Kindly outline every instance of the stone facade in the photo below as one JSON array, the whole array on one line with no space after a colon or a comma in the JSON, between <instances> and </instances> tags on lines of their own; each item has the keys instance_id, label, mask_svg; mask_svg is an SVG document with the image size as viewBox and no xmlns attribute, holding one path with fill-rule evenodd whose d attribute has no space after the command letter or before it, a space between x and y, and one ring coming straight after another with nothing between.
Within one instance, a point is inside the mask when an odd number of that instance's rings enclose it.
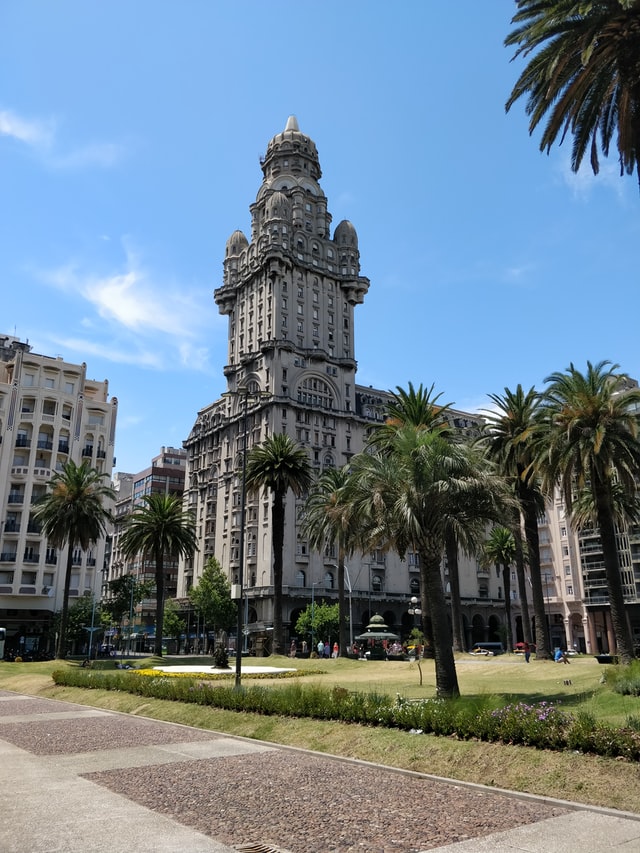
<instances>
[{"instance_id":1,"label":"stone facade","mask_svg":"<svg viewBox=\"0 0 640 853\"><path fill-rule=\"evenodd\" d=\"M366 297L370 281L361 274L357 233L351 222L341 221L331 235L331 216L320 183L321 171L316 146L291 116L284 131L273 137L261 162L263 180L251 212L251 239L241 231L233 232L226 244L222 285L213 295L221 313L228 317L227 393L201 410L186 442L188 461L185 503L195 513L200 549L194 560L180 567L178 594L183 596L200 575L207 558L215 556L234 584L238 578L241 526L241 480L245 430L248 450L274 433L286 433L307 449L315 472L342 465L363 448L368 431L382 422L387 392L356 384L354 312ZM414 621L407 611L410 597L419 593L419 568L416 555L408 554L403 561L394 553L353 554L347 569L354 634L366 627L372 614L380 612L391 629L407 634ZM303 503L289 492L286 503L283 621L292 637L297 616L313 600L337 601L336 552L313 553L300 533L298 522ZM247 495L244 581L246 596L246 624L252 635L267 637L273 616L272 554L269 494ZM495 636L505 615L497 573L482 570L475 560L461 556L461 582L468 643ZM477 424L477 416L455 411L450 414L456 426L465 430Z\"/></svg>"}]
</instances>

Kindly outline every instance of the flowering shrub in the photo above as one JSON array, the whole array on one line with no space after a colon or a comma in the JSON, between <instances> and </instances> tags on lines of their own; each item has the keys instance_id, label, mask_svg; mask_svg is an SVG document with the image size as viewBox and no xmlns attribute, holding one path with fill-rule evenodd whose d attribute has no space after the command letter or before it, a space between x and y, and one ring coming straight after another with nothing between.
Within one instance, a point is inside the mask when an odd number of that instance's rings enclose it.
<instances>
[{"instance_id":1,"label":"flowering shrub","mask_svg":"<svg viewBox=\"0 0 640 853\"><path fill-rule=\"evenodd\" d=\"M544 701L533 706L525 703L511 704L491 712L491 716L498 723L496 732L499 740L508 743L555 749L562 748L566 742L566 729L571 720L570 716L562 712L556 707Z\"/></svg>"},{"instance_id":2,"label":"flowering shrub","mask_svg":"<svg viewBox=\"0 0 640 853\"><path fill-rule=\"evenodd\" d=\"M496 707L497 697L488 697L476 701L429 699L414 701L398 695L394 699L385 694L353 692L341 687L329 688L292 682L277 688L256 685L239 689L229 683L229 676L207 676L156 671L92 671L78 668L55 671L52 675L55 683L79 687L126 691L146 697L199 704L226 710L295 717L335 720L373 726L393 727L409 731L530 746L542 749L575 750L634 761L640 760L640 731L630 722L626 728L617 729L596 721L593 716L583 713L572 715L547 702L531 704L520 702Z\"/></svg>"}]
</instances>

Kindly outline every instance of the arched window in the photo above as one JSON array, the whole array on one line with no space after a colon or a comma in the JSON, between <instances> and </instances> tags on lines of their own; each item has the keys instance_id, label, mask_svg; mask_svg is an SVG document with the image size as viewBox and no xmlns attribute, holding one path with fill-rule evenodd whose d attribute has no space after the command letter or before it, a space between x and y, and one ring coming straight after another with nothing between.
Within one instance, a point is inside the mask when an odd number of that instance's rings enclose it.
<instances>
[{"instance_id":1,"label":"arched window","mask_svg":"<svg viewBox=\"0 0 640 853\"><path fill-rule=\"evenodd\" d=\"M306 587L306 576L304 571L300 570L296 574L295 578L296 586L299 587Z\"/></svg>"},{"instance_id":2,"label":"arched window","mask_svg":"<svg viewBox=\"0 0 640 853\"><path fill-rule=\"evenodd\" d=\"M420 590L420 586L418 578L412 578L410 582L410 590L413 595L419 595Z\"/></svg>"},{"instance_id":3,"label":"arched window","mask_svg":"<svg viewBox=\"0 0 640 853\"><path fill-rule=\"evenodd\" d=\"M324 380L317 378L307 378L301 382L297 392L297 398L299 402L331 409L333 406L333 393L331 387Z\"/></svg>"},{"instance_id":4,"label":"arched window","mask_svg":"<svg viewBox=\"0 0 640 853\"><path fill-rule=\"evenodd\" d=\"M372 592L382 592L383 584L382 578L378 575L373 575L371 580Z\"/></svg>"},{"instance_id":5,"label":"arched window","mask_svg":"<svg viewBox=\"0 0 640 853\"><path fill-rule=\"evenodd\" d=\"M334 574L328 571L325 575L324 580L325 588L330 589L334 589Z\"/></svg>"}]
</instances>

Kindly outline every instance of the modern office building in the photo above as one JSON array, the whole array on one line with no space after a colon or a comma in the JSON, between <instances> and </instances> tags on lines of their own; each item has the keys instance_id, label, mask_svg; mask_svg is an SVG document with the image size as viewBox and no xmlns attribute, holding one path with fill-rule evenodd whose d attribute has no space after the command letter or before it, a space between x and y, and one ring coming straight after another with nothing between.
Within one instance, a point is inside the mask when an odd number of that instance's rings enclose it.
<instances>
[{"instance_id":1,"label":"modern office building","mask_svg":"<svg viewBox=\"0 0 640 853\"><path fill-rule=\"evenodd\" d=\"M333 231L326 197L320 185L321 169L316 146L291 116L283 132L273 137L261 162L263 180L252 206L250 237L236 229L227 241L223 267L223 284L213 293L220 312L228 317L227 391L222 397L201 409L185 445L188 455L186 505L195 513L200 549L193 560L181 566L177 595L183 596L198 579L208 557L215 556L234 584L238 577L241 543L242 468L244 452L274 433L286 433L306 449L315 472L343 465L362 448L369 429L383 421L387 392L357 384L355 349L355 309L362 305L371 283L361 273L357 231L349 221L341 221ZM414 553L401 560L395 553L354 554L348 562L349 604L356 633L367 624L371 615L380 613L391 628L408 633L414 619L408 612L410 596L419 594L419 566ZM294 635L297 616L313 600L337 601L337 554L329 548L322 554L312 551L300 531L299 519L304 501L289 493L286 502L283 621L290 637ZM251 634L267 639L273 616L273 593L270 494L247 495L243 574L246 591L246 625ZM468 643L495 637L505 616L499 578L461 554L461 587ZM478 419L461 411L450 413L458 429L472 429Z\"/></svg>"},{"instance_id":2,"label":"modern office building","mask_svg":"<svg viewBox=\"0 0 640 853\"><path fill-rule=\"evenodd\" d=\"M84 461L110 477L113 464L117 400L108 396L108 382L86 379L86 364L73 364L63 359L34 353L30 345L10 336L1 336L0 341L0 507L2 523L0 533L0 624L7 629L7 648L22 637L21 648L25 651L54 647L48 631L52 614L61 608L68 549L60 551L50 546L32 515L33 504L45 494L51 476L70 460L80 465ZM70 597L99 594L105 546L103 539L86 552L74 547Z\"/></svg>"},{"instance_id":3,"label":"modern office building","mask_svg":"<svg viewBox=\"0 0 640 853\"><path fill-rule=\"evenodd\" d=\"M119 542L126 519L136 506L141 505L144 496L156 493L182 495L184 489L187 453L183 448L163 447L147 468L135 475L119 472L112 479L117 495L115 503L113 528L108 538L108 552L102 586L102 599L109 599L110 593L109 582L130 574L138 583L155 582L155 561L148 555L138 555L133 559L126 559L122 553ZM155 624L156 599L154 594L133 607L130 616L136 635L136 640L144 636L147 640L154 636ZM178 565L176 560L166 559L164 564L165 572L165 599L177 597Z\"/></svg>"}]
</instances>

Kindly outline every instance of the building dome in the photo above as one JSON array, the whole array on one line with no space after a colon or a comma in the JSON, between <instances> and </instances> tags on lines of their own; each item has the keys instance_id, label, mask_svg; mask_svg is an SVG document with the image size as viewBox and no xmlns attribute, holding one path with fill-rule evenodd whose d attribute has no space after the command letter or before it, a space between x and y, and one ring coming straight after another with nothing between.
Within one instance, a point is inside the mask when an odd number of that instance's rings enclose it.
<instances>
[{"instance_id":1,"label":"building dome","mask_svg":"<svg viewBox=\"0 0 640 853\"><path fill-rule=\"evenodd\" d=\"M235 230L226 242L226 256L233 256L241 254L244 248L248 246L248 241L242 230Z\"/></svg>"},{"instance_id":2,"label":"building dome","mask_svg":"<svg viewBox=\"0 0 640 853\"><path fill-rule=\"evenodd\" d=\"M290 210L290 202L286 195L280 191L275 191L268 200L266 205L267 215L268 218L284 219L288 218L288 214Z\"/></svg>"},{"instance_id":3,"label":"building dome","mask_svg":"<svg viewBox=\"0 0 640 853\"><path fill-rule=\"evenodd\" d=\"M349 220L342 220L336 227L333 240L337 245L351 247L357 249L358 247L358 239L356 229Z\"/></svg>"},{"instance_id":4,"label":"building dome","mask_svg":"<svg viewBox=\"0 0 640 853\"><path fill-rule=\"evenodd\" d=\"M265 156L262 162L263 171L266 177L270 166L274 159L287 159L288 163L291 158L296 156L306 161L308 165L308 173L311 178L317 181L321 176L318 152L315 143L299 130L298 122L296 116L290 116L283 131L275 135L269 142Z\"/></svg>"}]
</instances>

